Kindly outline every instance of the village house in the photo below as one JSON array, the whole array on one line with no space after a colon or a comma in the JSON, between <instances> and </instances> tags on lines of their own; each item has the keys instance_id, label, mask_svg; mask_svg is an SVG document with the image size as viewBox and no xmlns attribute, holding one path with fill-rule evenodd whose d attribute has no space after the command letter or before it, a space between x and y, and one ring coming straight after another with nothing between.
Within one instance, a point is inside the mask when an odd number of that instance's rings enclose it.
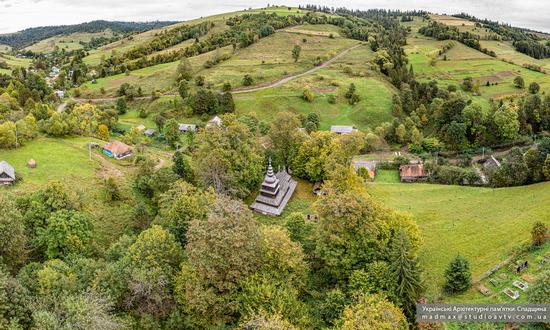
<instances>
[{"instance_id":1,"label":"village house","mask_svg":"<svg viewBox=\"0 0 550 330\"><path fill-rule=\"evenodd\" d=\"M428 176L424 168L423 164L409 164L400 166L399 170L400 178L401 182L413 182L422 181L426 180Z\"/></svg>"},{"instance_id":2,"label":"village house","mask_svg":"<svg viewBox=\"0 0 550 330\"><path fill-rule=\"evenodd\" d=\"M146 128L146 126L142 124L141 124L137 126L136 129L136 130L140 131L140 132L145 130Z\"/></svg>"},{"instance_id":3,"label":"village house","mask_svg":"<svg viewBox=\"0 0 550 330\"><path fill-rule=\"evenodd\" d=\"M223 122L221 118L217 116L214 116L211 120L210 119L206 125L206 128L218 128L222 126L222 122Z\"/></svg>"},{"instance_id":4,"label":"village house","mask_svg":"<svg viewBox=\"0 0 550 330\"><path fill-rule=\"evenodd\" d=\"M282 213L293 193L296 187L297 183L287 172L285 168L274 173L270 158L266 175L260 189L260 191L254 202L250 207L255 211L265 215L278 216Z\"/></svg>"},{"instance_id":5,"label":"village house","mask_svg":"<svg viewBox=\"0 0 550 330\"><path fill-rule=\"evenodd\" d=\"M120 160L121 159L132 156L133 152L131 147L119 141L114 140L103 146L103 153L110 157Z\"/></svg>"},{"instance_id":6,"label":"village house","mask_svg":"<svg viewBox=\"0 0 550 330\"><path fill-rule=\"evenodd\" d=\"M179 129L180 133L192 132L196 132L197 128L195 124L179 124Z\"/></svg>"},{"instance_id":7,"label":"village house","mask_svg":"<svg viewBox=\"0 0 550 330\"><path fill-rule=\"evenodd\" d=\"M14 183L16 179L15 172L14 168L9 164L5 161L4 160L0 162L0 185L9 185Z\"/></svg>"},{"instance_id":8,"label":"village house","mask_svg":"<svg viewBox=\"0 0 550 330\"><path fill-rule=\"evenodd\" d=\"M331 132L341 135L350 134L357 131L357 129L352 126L344 126L333 125L330 129Z\"/></svg>"}]
</instances>

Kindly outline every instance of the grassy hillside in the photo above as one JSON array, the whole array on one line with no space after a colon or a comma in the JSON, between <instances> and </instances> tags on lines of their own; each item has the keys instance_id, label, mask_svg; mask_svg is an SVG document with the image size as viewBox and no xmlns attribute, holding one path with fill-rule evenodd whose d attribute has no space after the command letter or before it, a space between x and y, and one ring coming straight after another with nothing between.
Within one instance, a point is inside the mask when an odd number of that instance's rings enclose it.
<instances>
[{"instance_id":1,"label":"grassy hillside","mask_svg":"<svg viewBox=\"0 0 550 330\"><path fill-rule=\"evenodd\" d=\"M4 62L11 68L9 69L4 69L0 68L0 73L9 74L11 73L11 69L19 67L23 67L26 68L31 64L31 60L30 59L22 58L18 58L14 56L9 55L0 53L0 62Z\"/></svg>"},{"instance_id":2,"label":"grassy hillside","mask_svg":"<svg viewBox=\"0 0 550 330\"><path fill-rule=\"evenodd\" d=\"M214 27L210 33L218 31L225 28L225 21L230 17L245 14L251 14L263 12L270 13L277 13L277 15L300 15L305 12L295 8L289 11L287 7L271 7L269 8L264 8L247 10L227 13L198 18L169 26L151 30L125 38L116 42L103 46L96 50L90 52L88 56L84 58L84 62L88 65L95 65L99 64L102 57L108 58L114 53L123 53L142 43L152 40L158 34L170 29L180 26L184 24L193 25L208 21L213 23Z\"/></svg>"},{"instance_id":3,"label":"grassy hillside","mask_svg":"<svg viewBox=\"0 0 550 330\"><path fill-rule=\"evenodd\" d=\"M513 81L516 76L520 75L524 78L527 85L532 82L538 82L543 90L550 88L550 76L542 73L529 70L517 65L508 63L488 56L482 53L458 43L447 53L447 60L438 55L440 47L449 41L438 41L423 37L410 37L405 50L414 69L416 78L422 81L436 80L444 86L449 84L460 85L464 78L471 77L481 85L481 96L472 97L483 103L492 98L496 99L526 93L525 89L521 90L514 87ZM498 83L498 85L486 86L486 82L493 83Z\"/></svg>"},{"instance_id":4,"label":"grassy hillside","mask_svg":"<svg viewBox=\"0 0 550 330\"><path fill-rule=\"evenodd\" d=\"M61 35L48 38L40 41L23 49L29 51L37 53L46 53L53 52L57 46L60 49L64 49L67 51L82 49L83 47L79 42L89 42L92 38L105 37L111 37L115 34L110 30L105 30L105 31L93 33L74 33L67 35Z\"/></svg>"},{"instance_id":5,"label":"grassy hillside","mask_svg":"<svg viewBox=\"0 0 550 330\"><path fill-rule=\"evenodd\" d=\"M498 189L480 188L426 184L409 184L395 183L395 176L384 172L384 177L390 177L391 183L382 183L378 181L369 185L368 189L373 197L390 207L411 214L418 224L423 238L421 261L425 268L429 294L437 295L443 282L443 273L450 260L458 254L465 256L470 262L474 278L478 277L508 257L512 249L530 238L531 225L536 221L542 221L550 225L550 206L547 202L550 198L550 183L543 183L529 186Z\"/></svg>"}]
</instances>

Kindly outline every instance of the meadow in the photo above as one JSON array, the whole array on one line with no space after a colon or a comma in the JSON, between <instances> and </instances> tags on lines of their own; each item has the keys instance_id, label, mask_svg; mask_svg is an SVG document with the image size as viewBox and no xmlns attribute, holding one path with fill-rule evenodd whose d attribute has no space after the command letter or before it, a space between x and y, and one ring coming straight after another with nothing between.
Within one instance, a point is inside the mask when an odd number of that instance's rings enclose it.
<instances>
[{"instance_id":1,"label":"meadow","mask_svg":"<svg viewBox=\"0 0 550 330\"><path fill-rule=\"evenodd\" d=\"M465 257L469 260L474 280L490 269L508 258L513 249L529 239L531 227L535 221L542 221L550 225L550 182L527 186L497 189L429 184L404 184L395 182L396 175L384 172L380 174L382 179L368 185L368 191L373 197L393 209L410 214L418 224L423 240L420 257L421 262L424 267L429 296L436 297L440 295L440 289L444 281L443 273L451 259L459 254Z\"/></svg>"},{"instance_id":2,"label":"meadow","mask_svg":"<svg viewBox=\"0 0 550 330\"><path fill-rule=\"evenodd\" d=\"M543 73L532 71L517 65L493 58L456 42L454 47L447 53L446 60L438 55L440 47L449 41L437 41L427 37L409 37L405 50L414 69L415 77L421 81L437 80L442 86L453 85L459 86L466 77L471 77L480 84L481 96L470 96L473 100L479 103L486 104L492 99L498 99L527 93L527 89L517 89L514 85L513 81L515 77L522 76L527 86L534 81L540 84L542 90L550 89L550 76ZM491 86L486 86L488 81Z\"/></svg>"},{"instance_id":3,"label":"meadow","mask_svg":"<svg viewBox=\"0 0 550 330\"><path fill-rule=\"evenodd\" d=\"M83 47L79 42L89 42L92 38L96 37L112 37L114 33L110 30L105 30L105 31L93 33L82 32L65 35L60 35L51 37L40 41L28 47L24 48L24 50L29 51L36 53L49 53L53 52L56 48L63 49L67 51L82 49Z\"/></svg>"}]
</instances>

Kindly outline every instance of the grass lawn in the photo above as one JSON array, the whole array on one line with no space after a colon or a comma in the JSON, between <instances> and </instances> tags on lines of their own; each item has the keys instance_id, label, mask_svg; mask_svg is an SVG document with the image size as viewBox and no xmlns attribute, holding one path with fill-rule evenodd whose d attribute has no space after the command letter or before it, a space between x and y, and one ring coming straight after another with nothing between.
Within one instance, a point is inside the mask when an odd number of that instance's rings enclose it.
<instances>
[{"instance_id":1,"label":"grass lawn","mask_svg":"<svg viewBox=\"0 0 550 330\"><path fill-rule=\"evenodd\" d=\"M41 137L27 143L20 148L8 150L2 150L0 158L10 163L15 169L16 173L22 177L23 181L12 188L17 192L23 192L32 191L46 184L50 181L57 180L65 182L78 182L79 185L93 179L98 166L96 161L90 161L88 157L88 150L85 143L91 141L97 142L98 140L91 138L77 138L65 139L43 138ZM37 161L37 167L34 169L29 169L26 165L31 158Z\"/></svg>"},{"instance_id":2,"label":"grass lawn","mask_svg":"<svg viewBox=\"0 0 550 330\"><path fill-rule=\"evenodd\" d=\"M400 182L399 171L395 170L377 170L376 173L375 178L375 182L378 183L398 183Z\"/></svg>"},{"instance_id":3,"label":"grass lawn","mask_svg":"<svg viewBox=\"0 0 550 330\"><path fill-rule=\"evenodd\" d=\"M277 224L282 225L285 217L294 212L299 212L304 214L304 216L312 213L312 204L316 201L317 197L312 192L313 184L301 179L297 179L298 183L293 195L287 205L285 209L280 217L275 217L264 215L254 212L257 219L266 224ZM249 205L253 202L257 194L257 191L248 196L250 197L244 201Z\"/></svg>"},{"instance_id":4,"label":"grass lawn","mask_svg":"<svg viewBox=\"0 0 550 330\"><path fill-rule=\"evenodd\" d=\"M312 74L304 76L279 87L248 93L234 95L237 113L246 113L255 112L261 120L268 122L273 120L277 112L284 111L306 114L310 112L315 112L319 114L321 119L321 130L327 130L332 125L353 125L359 129L374 128L383 122L392 120L391 109L391 99L395 89L384 78L373 72L366 66L365 59L373 54L367 46L363 46L351 52L331 65ZM353 106L349 105L344 96L351 82L355 84L361 99L359 103ZM302 89L308 85L315 95L314 102L308 103L302 99ZM332 104L328 102L328 95L336 95L336 103ZM352 74L343 73L346 66L352 69Z\"/></svg>"},{"instance_id":5,"label":"grass lawn","mask_svg":"<svg viewBox=\"0 0 550 330\"><path fill-rule=\"evenodd\" d=\"M550 262L540 263L541 259L545 256L550 256L550 240L545 245L520 256L519 259L528 261L529 266L520 274L512 271L507 267L503 267L480 283L492 292L487 296L482 295L475 286L465 293L460 295L454 296L449 299L450 301L474 303L527 303L527 294L518 288L513 286L513 282L517 280L531 285L534 279L543 271L550 269ZM518 292L520 296L517 300L513 300L502 292L506 287Z\"/></svg>"},{"instance_id":6,"label":"grass lawn","mask_svg":"<svg viewBox=\"0 0 550 330\"><path fill-rule=\"evenodd\" d=\"M514 247L529 239L531 227L535 221L542 221L550 225L550 182L520 187L496 189L424 184L380 183L376 181L368 186L369 193L388 207L411 214L418 224L423 241L420 259L425 270L429 296L437 296L444 281L443 274L446 267L454 256L461 254L469 260L474 279L506 259Z\"/></svg>"}]
</instances>

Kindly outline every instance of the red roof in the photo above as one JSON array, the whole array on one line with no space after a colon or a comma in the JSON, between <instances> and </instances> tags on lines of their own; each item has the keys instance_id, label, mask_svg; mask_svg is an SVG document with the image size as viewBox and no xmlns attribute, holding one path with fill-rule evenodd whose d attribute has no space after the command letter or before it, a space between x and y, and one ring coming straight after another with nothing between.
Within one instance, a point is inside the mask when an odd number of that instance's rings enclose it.
<instances>
[{"instance_id":1,"label":"red roof","mask_svg":"<svg viewBox=\"0 0 550 330\"><path fill-rule=\"evenodd\" d=\"M403 177L423 177L427 176L427 175L424 169L423 164L412 164L408 165L402 165L400 168L400 176Z\"/></svg>"}]
</instances>

